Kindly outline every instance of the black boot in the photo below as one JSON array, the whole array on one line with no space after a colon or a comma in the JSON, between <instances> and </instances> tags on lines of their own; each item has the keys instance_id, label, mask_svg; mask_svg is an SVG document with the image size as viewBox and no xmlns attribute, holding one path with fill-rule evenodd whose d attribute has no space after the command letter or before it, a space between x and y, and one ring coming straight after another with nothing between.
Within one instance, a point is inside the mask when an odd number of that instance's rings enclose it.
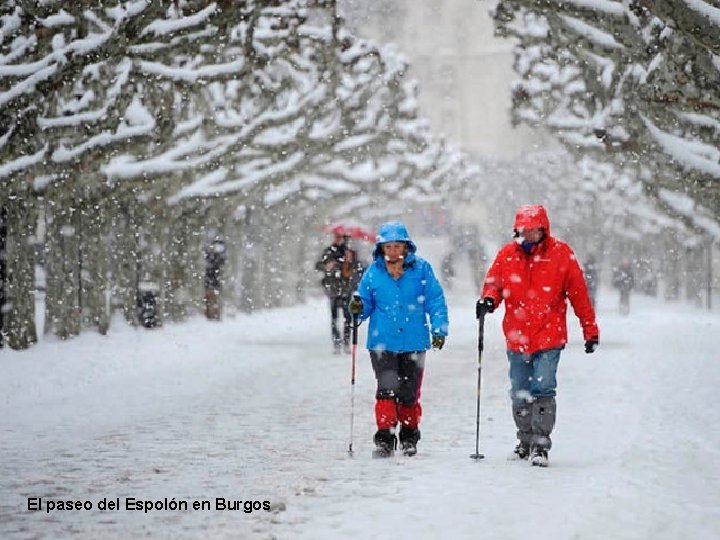
<instances>
[{"instance_id":1,"label":"black boot","mask_svg":"<svg viewBox=\"0 0 720 540\"><path fill-rule=\"evenodd\" d=\"M417 452L417 443L420 439L420 433L419 429L411 429L404 427L402 427L399 436L401 448L404 455L409 456L414 456Z\"/></svg>"},{"instance_id":2,"label":"black boot","mask_svg":"<svg viewBox=\"0 0 720 540\"><path fill-rule=\"evenodd\" d=\"M388 457L392 456L397 445L397 440L394 434L389 430L378 430L374 436L374 440L376 448L373 452L373 457Z\"/></svg>"},{"instance_id":3,"label":"black boot","mask_svg":"<svg viewBox=\"0 0 720 540\"><path fill-rule=\"evenodd\" d=\"M530 465L536 466L543 467L548 467L548 452L546 448L536 446L532 448L529 458Z\"/></svg>"},{"instance_id":4,"label":"black boot","mask_svg":"<svg viewBox=\"0 0 720 540\"><path fill-rule=\"evenodd\" d=\"M529 458L530 452L530 447L529 443L524 442L520 441L516 446L513 452L513 458L518 459L524 460Z\"/></svg>"}]
</instances>

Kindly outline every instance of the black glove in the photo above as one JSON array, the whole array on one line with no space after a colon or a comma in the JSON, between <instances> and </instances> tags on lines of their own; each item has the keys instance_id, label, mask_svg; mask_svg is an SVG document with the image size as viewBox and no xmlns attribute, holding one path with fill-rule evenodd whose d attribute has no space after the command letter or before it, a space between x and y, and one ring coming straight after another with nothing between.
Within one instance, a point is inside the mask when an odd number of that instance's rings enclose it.
<instances>
[{"instance_id":1,"label":"black glove","mask_svg":"<svg viewBox=\"0 0 720 540\"><path fill-rule=\"evenodd\" d=\"M439 335L433 335L432 338L432 348L435 349L440 350L443 348L445 341L445 336Z\"/></svg>"},{"instance_id":2,"label":"black glove","mask_svg":"<svg viewBox=\"0 0 720 540\"><path fill-rule=\"evenodd\" d=\"M356 315L360 315L363 311L363 305L362 300L358 297L353 297L348 304L348 308L351 314Z\"/></svg>"},{"instance_id":3,"label":"black glove","mask_svg":"<svg viewBox=\"0 0 720 540\"><path fill-rule=\"evenodd\" d=\"M476 304L476 318L479 319L487 314L492 313L495 308L495 301L490 297L486 297L478 300Z\"/></svg>"},{"instance_id":4,"label":"black glove","mask_svg":"<svg viewBox=\"0 0 720 540\"><path fill-rule=\"evenodd\" d=\"M590 354L594 352L597 348L599 344L599 341L597 337L595 337L585 341L585 353Z\"/></svg>"}]
</instances>

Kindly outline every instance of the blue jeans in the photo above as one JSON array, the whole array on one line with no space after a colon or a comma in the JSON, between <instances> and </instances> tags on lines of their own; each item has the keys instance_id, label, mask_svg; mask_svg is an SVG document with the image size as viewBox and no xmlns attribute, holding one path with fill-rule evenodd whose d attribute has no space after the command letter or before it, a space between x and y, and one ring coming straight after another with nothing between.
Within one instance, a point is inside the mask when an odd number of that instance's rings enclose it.
<instances>
[{"instance_id":1,"label":"blue jeans","mask_svg":"<svg viewBox=\"0 0 720 540\"><path fill-rule=\"evenodd\" d=\"M540 351L532 354L525 354L508 350L507 354L509 362L509 374L511 385L510 396L514 404L528 403L539 397L554 397L556 393L556 374L562 349L558 348Z\"/></svg>"}]
</instances>

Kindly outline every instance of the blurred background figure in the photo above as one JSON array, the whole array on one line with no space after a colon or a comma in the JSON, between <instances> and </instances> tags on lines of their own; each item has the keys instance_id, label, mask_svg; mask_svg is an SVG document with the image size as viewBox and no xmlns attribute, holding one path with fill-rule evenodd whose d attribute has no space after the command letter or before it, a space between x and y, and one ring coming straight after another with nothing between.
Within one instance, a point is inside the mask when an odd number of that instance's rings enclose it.
<instances>
[{"instance_id":1,"label":"blurred background figure","mask_svg":"<svg viewBox=\"0 0 720 540\"><path fill-rule=\"evenodd\" d=\"M479 233L477 237L475 237L475 241L467 247L467 254L474 285L478 294L482 287L486 270L487 260L487 254L480 240Z\"/></svg>"},{"instance_id":2,"label":"blurred background figure","mask_svg":"<svg viewBox=\"0 0 720 540\"><path fill-rule=\"evenodd\" d=\"M350 242L346 242L345 258L341 267L341 275L343 279L342 284L342 296L349 300L353 293L356 291L363 274L368 266L360 259L357 251L351 247ZM346 302L345 308L348 307Z\"/></svg>"},{"instance_id":3,"label":"blurred background figure","mask_svg":"<svg viewBox=\"0 0 720 540\"><path fill-rule=\"evenodd\" d=\"M583 266L585 278L587 285L588 291L593 307L596 308L596 297L599 277L597 260L594 254L589 254L587 257Z\"/></svg>"},{"instance_id":4,"label":"blurred background figure","mask_svg":"<svg viewBox=\"0 0 720 540\"><path fill-rule=\"evenodd\" d=\"M345 234L346 230L338 227L333 232L333 243L326 247L316 265L316 269L324 273L321 283L330 302L331 326L331 335L334 354L340 354L343 349L345 353L350 353L351 314L348 310L348 303L362 276L365 266L358 258L357 252L349 246L350 234ZM342 336L338 324L339 312L342 312L344 318Z\"/></svg>"},{"instance_id":5,"label":"blurred background figure","mask_svg":"<svg viewBox=\"0 0 720 540\"><path fill-rule=\"evenodd\" d=\"M619 310L621 314L628 315L630 310L630 293L634 286L634 276L632 267L630 262L624 259L614 270L612 284L614 288L618 289L620 297L619 302Z\"/></svg>"},{"instance_id":6,"label":"blurred background figure","mask_svg":"<svg viewBox=\"0 0 720 540\"><path fill-rule=\"evenodd\" d=\"M226 255L225 244L222 235L216 233L206 248L205 253L206 268L205 275L205 290L206 316L208 320L220 320L222 312L222 300L221 296L222 282L222 269L226 260Z\"/></svg>"},{"instance_id":7,"label":"blurred background figure","mask_svg":"<svg viewBox=\"0 0 720 540\"><path fill-rule=\"evenodd\" d=\"M470 273L478 295L484 280L487 263L487 255L482 243L480 230L477 224L473 223L466 223L457 227L453 234L453 243L455 247L454 252L461 256L466 254Z\"/></svg>"},{"instance_id":8,"label":"blurred background figure","mask_svg":"<svg viewBox=\"0 0 720 540\"><path fill-rule=\"evenodd\" d=\"M455 270L455 257L454 252L451 251L444 256L441 263L441 275L443 287L448 290L452 290L452 283L456 275Z\"/></svg>"},{"instance_id":9,"label":"blurred background figure","mask_svg":"<svg viewBox=\"0 0 720 540\"><path fill-rule=\"evenodd\" d=\"M137 317L141 325L146 328L155 328L158 324L158 316L157 304L160 291L158 285L152 281L149 275L145 275L143 279L138 282L136 294L136 309Z\"/></svg>"}]
</instances>

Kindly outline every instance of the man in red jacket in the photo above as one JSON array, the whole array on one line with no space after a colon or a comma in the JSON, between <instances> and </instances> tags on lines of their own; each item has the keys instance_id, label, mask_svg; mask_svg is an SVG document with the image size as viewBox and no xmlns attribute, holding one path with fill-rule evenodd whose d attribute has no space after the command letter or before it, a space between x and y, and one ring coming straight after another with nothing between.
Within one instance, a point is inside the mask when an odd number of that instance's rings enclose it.
<instances>
[{"instance_id":1,"label":"man in red jacket","mask_svg":"<svg viewBox=\"0 0 720 540\"><path fill-rule=\"evenodd\" d=\"M506 338L511 388L512 409L519 441L514 452L521 459L528 458L533 465L547 466L551 440L550 435L555 425L556 409L556 374L561 352L567 342L566 310L568 298L582 327L586 353L594 353L599 341L599 331L582 270L570 246L551 235L549 221L545 208L539 205L526 205L517 210L514 228L516 241L503 246L496 256L486 275L481 296L477 303L476 314L478 318L494 311L501 301L505 301L503 329Z\"/></svg>"}]
</instances>

